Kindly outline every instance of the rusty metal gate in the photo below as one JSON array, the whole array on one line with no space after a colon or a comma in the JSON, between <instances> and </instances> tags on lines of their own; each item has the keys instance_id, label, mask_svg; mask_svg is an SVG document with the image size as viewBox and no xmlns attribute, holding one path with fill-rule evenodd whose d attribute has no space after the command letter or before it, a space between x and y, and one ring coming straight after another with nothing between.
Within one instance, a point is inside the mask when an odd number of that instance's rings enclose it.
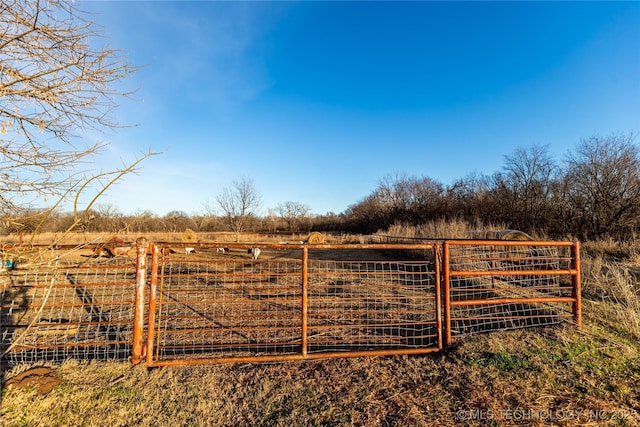
<instances>
[{"instance_id":1,"label":"rusty metal gate","mask_svg":"<svg viewBox=\"0 0 640 427\"><path fill-rule=\"evenodd\" d=\"M227 244L221 249L214 244L172 243L149 243L142 237L135 242L135 257L98 258L87 247L81 264L61 257L68 252L41 248L50 260L42 265L5 272L0 278L0 364L74 359L147 361L148 366L291 360L358 356L427 353L440 350L457 337L476 333L571 322L581 326L580 268L579 243L484 240L452 240L415 244ZM262 255L254 259L247 251L253 247L261 249Z\"/></svg>"},{"instance_id":2,"label":"rusty metal gate","mask_svg":"<svg viewBox=\"0 0 640 427\"><path fill-rule=\"evenodd\" d=\"M474 333L555 324L572 319L577 326L581 327L580 263L578 242L551 242L462 240L444 242L443 249L444 310L445 316L445 345L449 344L454 337Z\"/></svg>"},{"instance_id":3,"label":"rusty metal gate","mask_svg":"<svg viewBox=\"0 0 640 427\"><path fill-rule=\"evenodd\" d=\"M65 250L45 248L29 247L32 252L44 252L52 261L4 272L0 277L0 365L52 361L58 362L71 358L89 360L127 360L131 355L135 332L133 327L135 290L145 287L136 284L137 273L135 259L124 258L100 259L89 257L81 262L64 259ZM146 249L142 248L143 260Z\"/></svg>"},{"instance_id":4,"label":"rusty metal gate","mask_svg":"<svg viewBox=\"0 0 640 427\"><path fill-rule=\"evenodd\" d=\"M234 362L251 362L377 355L428 353L442 349L440 277L437 243L426 244L350 245L253 245L269 256L253 259L246 254L251 245L235 244L223 249L199 245L195 254L187 256L162 256L162 246L150 245L151 259L148 321L146 344L134 345L134 363L145 357L148 366Z\"/></svg>"}]
</instances>

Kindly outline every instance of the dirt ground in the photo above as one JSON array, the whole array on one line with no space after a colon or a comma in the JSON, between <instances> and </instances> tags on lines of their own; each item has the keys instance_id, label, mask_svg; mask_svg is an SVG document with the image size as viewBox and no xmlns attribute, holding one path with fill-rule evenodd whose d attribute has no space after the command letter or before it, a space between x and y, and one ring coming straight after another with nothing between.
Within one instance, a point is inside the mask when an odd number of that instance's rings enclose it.
<instances>
[{"instance_id":1,"label":"dirt ground","mask_svg":"<svg viewBox=\"0 0 640 427\"><path fill-rule=\"evenodd\" d=\"M62 382L62 378L57 369L39 366L31 368L9 379L3 383L2 387L7 388L11 387L24 390L34 389L39 393L44 395L50 393L52 389Z\"/></svg>"}]
</instances>

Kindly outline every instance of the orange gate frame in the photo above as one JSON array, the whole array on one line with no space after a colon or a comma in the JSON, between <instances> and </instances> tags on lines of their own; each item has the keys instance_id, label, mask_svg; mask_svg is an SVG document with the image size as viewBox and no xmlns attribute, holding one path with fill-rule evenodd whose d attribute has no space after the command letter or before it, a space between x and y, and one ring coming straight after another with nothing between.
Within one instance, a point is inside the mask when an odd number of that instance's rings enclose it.
<instances>
[{"instance_id":1,"label":"orange gate frame","mask_svg":"<svg viewBox=\"0 0 640 427\"><path fill-rule=\"evenodd\" d=\"M125 273L114 286L110 278L93 278L86 283L24 283L18 286L39 292L42 298L48 298L47 289L52 288L47 307L87 306L90 312L102 313L104 307L115 305L124 308L117 323L104 319L104 313L95 319L75 318L69 323L36 323L36 332L63 334L70 342L45 344L39 347L14 346L17 352L27 349L44 350L93 346L99 348L122 345L124 335L134 365L146 361L147 365L244 362L312 359L377 355L418 354L438 351L464 333L546 324L570 318L579 329L582 324L580 242L476 240L444 240L440 243L323 245L222 244L237 249L257 247L300 251L301 255L296 261L296 268L275 278L287 283L278 287L287 291L285 305L291 309L276 314L294 318L286 325L289 340L294 334L292 324L296 322L296 352L282 351L277 354L250 356L191 358L176 360L156 360L153 355L154 341L158 335L156 318L161 268L168 259L160 256L159 249L165 246L177 247L217 248L221 243L200 244L188 243L149 243L144 237L136 240L135 283L131 280L131 264L89 266L97 270L113 269ZM366 267L361 277L357 267L336 268L324 277L308 252L323 249L374 249L406 250L405 255L427 254L417 264L429 263L429 267L417 273L405 271L406 277L397 276L399 262L393 261L394 267ZM83 342L71 341L85 329L118 330L118 342L105 339ZM58 289L88 287L105 293L82 302L65 300L67 294ZM270 298L271 288L266 287L257 295L245 294L240 297L261 308L259 315L270 315L261 305ZM4 305L7 310L36 307L17 305L9 301ZM257 266L268 265L269 260L248 261L244 264ZM283 323L271 322L267 327L275 331ZM336 282L331 289L319 283L325 280ZM399 301L406 298L406 291L415 301L408 304ZM479 251L460 256L460 252L474 247ZM244 275L255 284L263 279L250 279L251 272L244 271ZM338 285L337 282L352 283L355 276L356 285ZM345 316L340 312L341 304L346 304ZM248 319L252 311L247 310L242 321ZM107 294L113 289L118 290L118 295ZM321 304L331 309L323 313ZM184 301L171 301L176 307ZM340 274L348 275L348 280L342 280ZM194 337L198 328L190 328ZM318 295L325 299L318 304Z\"/></svg>"},{"instance_id":2,"label":"orange gate frame","mask_svg":"<svg viewBox=\"0 0 640 427\"><path fill-rule=\"evenodd\" d=\"M452 342L452 308L478 305L551 303L570 304L574 323L580 329L582 322L580 264L580 251L579 242L538 241L534 242L478 240L443 240L441 257L438 243L404 244L379 244L317 245L310 246L302 244L223 244L230 247L247 249L254 247L280 249L301 249L302 255L300 283L301 287L300 304L300 351L294 354L281 354L160 360L154 358L153 351L156 334L155 322L158 287L158 271L162 261L159 256L159 244L148 244L148 254L144 244L138 244L138 275L136 295L136 308L132 361L135 365L145 359L147 366L187 365L242 362L241 363L371 356L411 354L423 354L440 351ZM309 249L400 249L433 251L434 263L434 286L433 295L436 315L434 321L437 326L437 343L433 346L418 348L405 348L370 350L314 352L308 352L309 340ZM453 246L482 246L493 245L501 247L570 247L570 256L562 259L570 264L567 269L536 269L502 270L490 269L469 271L457 270L451 266L451 250ZM451 282L453 278L496 277L509 277L512 276L534 276L539 277L571 276L571 296L512 297L455 301L451 297ZM145 323L145 290L148 280L149 296L147 318ZM150 278L146 277L146 255L151 255ZM194 244L201 248L216 248L219 244ZM193 243L170 243L174 247L194 246ZM146 344L144 341L146 324Z\"/></svg>"},{"instance_id":3,"label":"orange gate frame","mask_svg":"<svg viewBox=\"0 0 640 427\"><path fill-rule=\"evenodd\" d=\"M456 307L489 306L496 306L502 304L549 304L558 303L571 304L572 319L578 329L582 327L581 283L580 264L580 247L578 242L530 241L448 240L443 243L443 263L444 309L445 347L452 342L452 309ZM514 297L481 298L462 300L453 300L452 295L452 279L457 278L503 278L507 280L513 276L528 277L537 277L570 276L571 280L571 296ZM549 257L567 263L566 268L548 269L539 269L533 268L502 270L496 268L496 262L515 259L499 258L494 254L485 258L490 267L476 270L466 269L457 269L452 266L451 248L470 247L475 246L513 248L534 248L538 247L553 248L570 248L570 257ZM526 286L519 289L527 290Z\"/></svg>"},{"instance_id":4,"label":"orange gate frame","mask_svg":"<svg viewBox=\"0 0 640 427\"><path fill-rule=\"evenodd\" d=\"M300 289L299 301L300 307L299 329L300 333L300 349L297 353L256 355L238 355L215 357L200 357L173 359L160 359L154 352L158 330L156 330L158 308L159 282L158 271L165 260L159 257L159 245L151 243L148 248L151 259L151 272L149 280L149 296L146 326L146 343L143 343L144 327L136 322L136 341L133 346L132 363L139 363L144 359L147 366L185 365L246 362L258 362L294 360L305 360L350 357L410 354L424 354L442 350L442 321L439 252L437 243L405 244L376 244L372 245L352 244L331 245L279 244L224 244L233 249L245 249L254 247L276 249L301 250ZM310 270L309 250L325 250L328 249L346 250L351 249L404 250L410 252L425 251L433 256L433 271L421 270L431 277L428 291L419 298L433 307L432 318L435 341L423 346L415 345L396 348L362 349L343 351L334 351L310 350L311 343L310 330L324 327L310 324L309 320L310 312L309 308L315 297L310 294L310 277L316 277L317 273ZM144 306L144 293L136 292L136 308ZM195 246L200 248L215 248L221 244L201 244ZM389 325L378 325L374 321L373 325L358 325L353 327L371 327L375 325L381 330ZM425 259L415 263L425 267L430 262ZM170 244L174 247L193 246L193 244ZM141 286L142 278L137 283ZM144 318L139 315L135 319Z\"/></svg>"}]
</instances>

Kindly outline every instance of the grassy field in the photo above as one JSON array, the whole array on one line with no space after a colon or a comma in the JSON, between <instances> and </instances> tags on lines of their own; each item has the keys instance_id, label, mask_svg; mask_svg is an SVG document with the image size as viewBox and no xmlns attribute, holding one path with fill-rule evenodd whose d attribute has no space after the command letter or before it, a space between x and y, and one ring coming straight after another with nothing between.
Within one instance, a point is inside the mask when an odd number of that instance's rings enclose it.
<instances>
[{"instance_id":1,"label":"grassy field","mask_svg":"<svg viewBox=\"0 0 640 427\"><path fill-rule=\"evenodd\" d=\"M482 425L508 426L513 425L593 425L640 426L640 258L637 244L624 246L610 242L583 244L583 330L576 330L571 325L486 334L460 339L445 351L425 356L382 357L264 364L245 364L147 369L125 363L85 362L69 361L53 367L61 381L48 394L41 394L35 384L24 388L13 386L3 388L0 415L0 425L12 426L125 425L183 425L187 426L268 425L431 425L435 426ZM4 379L10 379L34 366L21 364L4 373Z\"/></svg>"}]
</instances>

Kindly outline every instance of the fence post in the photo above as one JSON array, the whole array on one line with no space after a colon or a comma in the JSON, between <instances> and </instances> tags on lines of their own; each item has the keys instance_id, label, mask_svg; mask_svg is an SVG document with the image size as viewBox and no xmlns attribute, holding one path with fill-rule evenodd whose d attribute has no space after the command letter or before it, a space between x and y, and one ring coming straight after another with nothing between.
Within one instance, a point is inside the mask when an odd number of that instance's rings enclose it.
<instances>
[{"instance_id":1,"label":"fence post","mask_svg":"<svg viewBox=\"0 0 640 427\"><path fill-rule=\"evenodd\" d=\"M303 246L302 251L302 299L301 303L302 305L301 310L302 314L301 323L301 351L303 356L307 356L307 333L308 311L308 248Z\"/></svg>"},{"instance_id":2,"label":"fence post","mask_svg":"<svg viewBox=\"0 0 640 427\"><path fill-rule=\"evenodd\" d=\"M436 321L438 347L439 351L443 349L443 333L442 310L441 278L441 264L440 247L437 242L432 245L432 249L434 256L435 295Z\"/></svg>"},{"instance_id":3,"label":"fence post","mask_svg":"<svg viewBox=\"0 0 640 427\"><path fill-rule=\"evenodd\" d=\"M143 236L136 240L137 249L136 264L136 280L134 310L133 338L132 355L132 364L136 365L142 361L143 353L144 319L144 297L146 281L146 264L147 242Z\"/></svg>"},{"instance_id":4,"label":"fence post","mask_svg":"<svg viewBox=\"0 0 640 427\"><path fill-rule=\"evenodd\" d=\"M443 257L442 262L444 295L443 296L445 324L444 323L445 333L445 338L444 345L447 346L451 343L451 323L450 300L450 277L449 254L449 241L444 241L443 246Z\"/></svg>"},{"instance_id":5,"label":"fence post","mask_svg":"<svg viewBox=\"0 0 640 427\"><path fill-rule=\"evenodd\" d=\"M572 258L574 274L572 276L572 296L575 300L573 304L573 310L574 322L579 330L582 326L582 313L581 290L581 282L580 259L580 245L578 241L575 241L572 247Z\"/></svg>"},{"instance_id":6,"label":"fence post","mask_svg":"<svg viewBox=\"0 0 640 427\"><path fill-rule=\"evenodd\" d=\"M147 366L152 366L153 362L153 350L155 335L155 325L156 303L157 286L158 280L158 256L159 252L158 248L155 244L151 243L149 247L151 254L151 270L149 294L148 315L148 325L146 349L146 362Z\"/></svg>"}]
</instances>

